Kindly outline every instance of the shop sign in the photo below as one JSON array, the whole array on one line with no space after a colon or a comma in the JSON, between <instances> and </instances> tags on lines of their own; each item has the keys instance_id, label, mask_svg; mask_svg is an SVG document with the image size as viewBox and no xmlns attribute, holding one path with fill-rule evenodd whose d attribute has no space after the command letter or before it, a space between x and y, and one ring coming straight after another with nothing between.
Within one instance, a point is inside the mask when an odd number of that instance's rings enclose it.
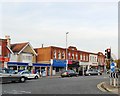
<instances>
[{"instance_id":1,"label":"shop sign","mask_svg":"<svg viewBox=\"0 0 120 96\"><path fill-rule=\"evenodd\" d=\"M68 60L68 64L72 64L72 60Z\"/></svg>"},{"instance_id":2,"label":"shop sign","mask_svg":"<svg viewBox=\"0 0 120 96\"><path fill-rule=\"evenodd\" d=\"M0 57L0 61L8 62L10 59L8 58Z\"/></svg>"},{"instance_id":3,"label":"shop sign","mask_svg":"<svg viewBox=\"0 0 120 96\"><path fill-rule=\"evenodd\" d=\"M66 60L53 60L53 63L62 63L66 64Z\"/></svg>"}]
</instances>

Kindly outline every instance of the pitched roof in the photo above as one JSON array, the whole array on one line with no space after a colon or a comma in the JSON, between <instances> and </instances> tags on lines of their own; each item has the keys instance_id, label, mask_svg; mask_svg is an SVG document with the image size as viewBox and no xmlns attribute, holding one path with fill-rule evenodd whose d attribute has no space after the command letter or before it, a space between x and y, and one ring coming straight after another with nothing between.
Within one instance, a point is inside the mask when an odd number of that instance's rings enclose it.
<instances>
[{"instance_id":1,"label":"pitched roof","mask_svg":"<svg viewBox=\"0 0 120 96\"><path fill-rule=\"evenodd\" d=\"M14 52L19 52L30 42L24 42L26 43L21 43L11 44L11 50Z\"/></svg>"}]
</instances>

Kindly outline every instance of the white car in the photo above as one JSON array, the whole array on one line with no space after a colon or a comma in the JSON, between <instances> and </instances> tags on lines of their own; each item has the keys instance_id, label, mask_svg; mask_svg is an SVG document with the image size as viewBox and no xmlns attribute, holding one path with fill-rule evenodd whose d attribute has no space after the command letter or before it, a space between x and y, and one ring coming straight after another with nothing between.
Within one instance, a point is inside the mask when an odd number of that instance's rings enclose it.
<instances>
[{"instance_id":1,"label":"white car","mask_svg":"<svg viewBox=\"0 0 120 96\"><path fill-rule=\"evenodd\" d=\"M39 74L34 74L26 70L22 71L17 73L20 74L21 74L21 75L26 77L28 79L38 79L39 78Z\"/></svg>"},{"instance_id":2,"label":"white car","mask_svg":"<svg viewBox=\"0 0 120 96\"><path fill-rule=\"evenodd\" d=\"M0 76L1 80L0 78L0 83L14 82L25 82L26 81L26 77L19 74L16 74L14 70L5 68L1 69L0 67Z\"/></svg>"}]
</instances>

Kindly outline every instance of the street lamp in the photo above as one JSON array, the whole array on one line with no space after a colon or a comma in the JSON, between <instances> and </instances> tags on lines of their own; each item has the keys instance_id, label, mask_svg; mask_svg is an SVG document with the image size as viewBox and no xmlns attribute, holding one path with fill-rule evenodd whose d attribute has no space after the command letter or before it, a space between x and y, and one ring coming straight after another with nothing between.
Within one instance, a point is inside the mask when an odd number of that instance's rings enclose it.
<instances>
[{"instance_id":1,"label":"street lamp","mask_svg":"<svg viewBox=\"0 0 120 96\"><path fill-rule=\"evenodd\" d=\"M67 53L67 36L69 32L66 32L66 71L68 69L67 58L68 54Z\"/></svg>"}]
</instances>

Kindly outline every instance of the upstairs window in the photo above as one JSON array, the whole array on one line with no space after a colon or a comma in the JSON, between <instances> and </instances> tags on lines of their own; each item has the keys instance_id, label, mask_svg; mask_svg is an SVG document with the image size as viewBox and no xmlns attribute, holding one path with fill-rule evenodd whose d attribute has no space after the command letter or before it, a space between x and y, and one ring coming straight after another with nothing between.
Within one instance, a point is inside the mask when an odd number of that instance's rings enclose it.
<instances>
[{"instance_id":1,"label":"upstairs window","mask_svg":"<svg viewBox=\"0 0 120 96\"><path fill-rule=\"evenodd\" d=\"M65 59L65 54L66 53L62 52L62 59Z\"/></svg>"},{"instance_id":2,"label":"upstairs window","mask_svg":"<svg viewBox=\"0 0 120 96\"><path fill-rule=\"evenodd\" d=\"M80 60L82 60L82 54L80 54Z\"/></svg>"},{"instance_id":3,"label":"upstairs window","mask_svg":"<svg viewBox=\"0 0 120 96\"><path fill-rule=\"evenodd\" d=\"M53 58L56 59L56 49L53 53Z\"/></svg>"},{"instance_id":4,"label":"upstairs window","mask_svg":"<svg viewBox=\"0 0 120 96\"><path fill-rule=\"evenodd\" d=\"M76 54L76 60L78 60L78 54Z\"/></svg>"},{"instance_id":5,"label":"upstairs window","mask_svg":"<svg viewBox=\"0 0 120 96\"><path fill-rule=\"evenodd\" d=\"M74 59L74 54L72 54L72 59Z\"/></svg>"},{"instance_id":6,"label":"upstairs window","mask_svg":"<svg viewBox=\"0 0 120 96\"><path fill-rule=\"evenodd\" d=\"M88 55L86 55L86 61L88 61Z\"/></svg>"},{"instance_id":7,"label":"upstairs window","mask_svg":"<svg viewBox=\"0 0 120 96\"><path fill-rule=\"evenodd\" d=\"M58 59L61 59L61 54L59 50L58 55Z\"/></svg>"},{"instance_id":8,"label":"upstairs window","mask_svg":"<svg viewBox=\"0 0 120 96\"><path fill-rule=\"evenodd\" d=\"M70 55L71 55L69 51L68 56L69 60L70 59Z\"/></svg>"},{"instance_id":9,"label":"upstairs window","mask_svg":"<svg viewBox=\"0 0 120 96\"><path fill-rule=\"evenodd\" d=\"M83 56L83 60L85 61L85 53Z\"/></svg>"}]
</instances>

